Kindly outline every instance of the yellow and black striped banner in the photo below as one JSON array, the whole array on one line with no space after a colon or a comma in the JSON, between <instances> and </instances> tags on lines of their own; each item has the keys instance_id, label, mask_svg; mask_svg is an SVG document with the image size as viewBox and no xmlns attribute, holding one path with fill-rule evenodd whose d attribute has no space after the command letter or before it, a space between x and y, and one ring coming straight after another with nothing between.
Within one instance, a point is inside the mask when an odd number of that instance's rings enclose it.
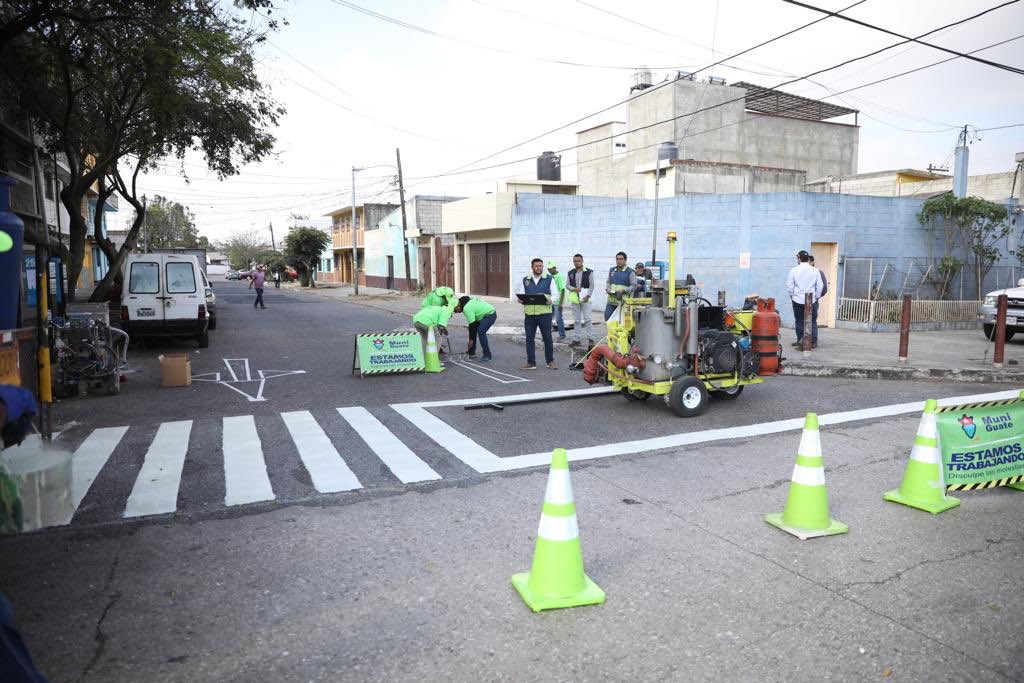
<instances>
[{"instance_id":1,"label":"yellow and black striped banner","mask_svg":"<svg viewBox=\"0 0 1024 683\"><path fill-rule=\"evenodd\" d=\"M1024 481L1024 393L1015 398L936 407L936 425L942 461L944 483L948 491L967 491L1008 486L1021 489L1020 482Z\"/></svg>"},{"instance_id":2,"label":"yellow and black striped banner","mask_svg":"<svg viewBox=\"0 0 1024 683\"><path fill-rule=\"evenodd\" d=\"M418 331L359 333L354 336L353 363L353 374L358 370L361 376L407 372L421 372L425 370L425 361L421 337Z\"/></svg>"},{"instance_id":3,"label":"yellow and black striped banner","mask_svg":"<svg viewBox=\"0 0 1024 683\"><path fill-rule=\"evenodd\" d=\"M947 490L954 491L964 491L993 488L1024 482L1024 474L993 481L967 484L952 484L947 486Z\"/></svg>"},{"instance_id":4,"label":"yellow and black striped banner","mask_svg":"<svg viewBox=\"0 0 1024 683\"><path fill-rule=\"evenodd\" d=\"M1004 405L1013 405L1021 402L1021 398L1010 399L948 406L939 406L936 411L937 413L956 412L968 411L983 408L994 407Z\"/></svg>"}]
</instances>

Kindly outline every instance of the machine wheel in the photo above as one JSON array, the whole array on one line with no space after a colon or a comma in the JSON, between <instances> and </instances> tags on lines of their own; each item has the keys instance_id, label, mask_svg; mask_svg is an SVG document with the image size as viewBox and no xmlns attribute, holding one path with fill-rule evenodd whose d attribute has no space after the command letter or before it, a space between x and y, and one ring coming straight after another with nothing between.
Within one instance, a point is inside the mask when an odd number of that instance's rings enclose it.
<instances>
[{"instance_id":1,"label":"machine wheel","mask_svg":"<svg viewBox=\"0 0 1024 683\"><path fill-rule=\"evenodd\" d=\"M651 395L650 393L642 390L631 390L627 388L623 388L621 392L623 396L629 400L634 401L646 401Z\"/></svg>"},{"instance_id":2,"label":"machine wheel","mask_svg":"<svg viewBox=\"0 0 1024 683\"><path fill-rule=\"evenodd\" d=\"M209 335L208 330L205 330L197 336L198 348L209 348Z\"/></svg>"},{"instance_id":3,"label":"machine wheel","mask_svg":"<svg viewBox=\"0 0 1024 683\"><path fill-rule=\"evenodd\" d=\"M701 415L706 409L708 405L708 393L703 382L697 378L688 376L679 379L673 385L667 397L667 401L671 409L680 417L693 417Z\"/></svg>"},{"instance_id":4,"label":"machine wheel","mask_svg":"<svg viewBox=\"0 0 1024 683\"><path fill-rule=\"evenodd\" d=\"M722 400L735 400L740 396L744 388L744 385L734 385L730 387L721 389L710 392L710 396L715 399Z\"/></svg>"},{"instance_id":5,"label":"machine wheel","mask_svg":"<svg viewBox=\"0 0 1024 683\"><path fill-rule=\"evenodd\" d=\"M217 321L216 317L210 317L208 323L208 329L211 330L215 330L216 328L216 323Z\"/></svg>"},{"instance_id":6,"label":"machine wheel","mask_svg":"<svg viewBox=\"0 0 1024 683\"><path fill-rule=\"evenodd\" d=\"M983 324L983 332L986 338L990 341L995 341L995 331L996 327L995 324ZM1015 331L1006 328L1004 340L1007 342L1011 340L1015 333Z\"/></svg>"}]
</instances>

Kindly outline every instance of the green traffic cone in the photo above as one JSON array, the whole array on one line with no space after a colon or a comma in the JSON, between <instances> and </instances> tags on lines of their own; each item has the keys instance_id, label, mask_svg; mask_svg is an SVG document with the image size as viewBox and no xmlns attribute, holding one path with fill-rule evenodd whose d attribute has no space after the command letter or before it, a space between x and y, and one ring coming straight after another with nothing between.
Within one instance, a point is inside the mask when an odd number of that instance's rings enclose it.
<instances>
[{"instance_id":1,"label":"green traffic cone","mask_svg":"<svg viewBox=\"0 0 1024 683\"><path fill-rule=\"evenodd\" d=\"M428 330L427 342L425 356L425 373L439 373L445 370L444 366L440 362L437 344L433 325Z\"/></svg>"},{"instance_id":2,"label":"green traffic cone","mask_svg":"<svg viewBox=\"0 0 1024 683\"><path fill-rule=\"evenodd\" d=\"M938 443L937 418L937 400L928 400L919 424L913 447L905 469L900 488L886 492L883 496L885 500L899 503L936 514L959 506L960 502L957 498L947 496L942 469L943 465Z\"/></svg>"}]
</instances>

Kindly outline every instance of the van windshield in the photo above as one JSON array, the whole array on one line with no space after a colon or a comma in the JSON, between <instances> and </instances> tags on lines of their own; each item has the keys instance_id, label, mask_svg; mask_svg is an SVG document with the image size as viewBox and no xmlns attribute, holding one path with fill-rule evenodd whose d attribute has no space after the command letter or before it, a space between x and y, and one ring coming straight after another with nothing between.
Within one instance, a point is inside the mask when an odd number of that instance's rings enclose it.
<instances>
[{"instance_id":1,"label":"van windshield","mask_svg":"<svg viewBox=\"0 0 1024 683\"><path fill-rule=\"evenodd\" d=\"M166 264L167 287L167 293L192 293L196 292L196 284L192 264L185 262L170 262Z\"/></svg>"},{"instance_id":2,"label":"van windshield","mask_svg":"<svg viewBox=\"0 0 1024 683\"><path fill-rule=\"evenodd\" d=\"M155 294L159 292L159 267L157 263L153 262L133 262L131 266L129 281L129 292L136 294Z\"/></svg>"}]
</instances>

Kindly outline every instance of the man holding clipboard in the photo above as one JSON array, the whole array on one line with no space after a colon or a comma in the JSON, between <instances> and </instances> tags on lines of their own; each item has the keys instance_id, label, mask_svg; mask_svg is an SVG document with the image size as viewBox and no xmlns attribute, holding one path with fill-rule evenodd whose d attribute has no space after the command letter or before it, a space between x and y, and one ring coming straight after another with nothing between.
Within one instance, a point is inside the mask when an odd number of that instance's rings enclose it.
<instances>
[{"instance_id":1,"label":"man holding clipboard","mask_svg":"<svg viewBox=\"0 0 1024 683\"><path fill-rule=\"evenodd\" d=\"M554 351L552 335L552 302L555 296L554 289L554 281L551 275L544 275L544 261L539 258L534 258L531 263L532 274L523 278L517 285L516 290L517 297L524 307L524 320L527 356L527 363L520 368L526 370L536 369L535 345L536 331L540 329L544 345L545 360L548 369L557 369L554 359Z\"/></svg>"}]
</instances>

